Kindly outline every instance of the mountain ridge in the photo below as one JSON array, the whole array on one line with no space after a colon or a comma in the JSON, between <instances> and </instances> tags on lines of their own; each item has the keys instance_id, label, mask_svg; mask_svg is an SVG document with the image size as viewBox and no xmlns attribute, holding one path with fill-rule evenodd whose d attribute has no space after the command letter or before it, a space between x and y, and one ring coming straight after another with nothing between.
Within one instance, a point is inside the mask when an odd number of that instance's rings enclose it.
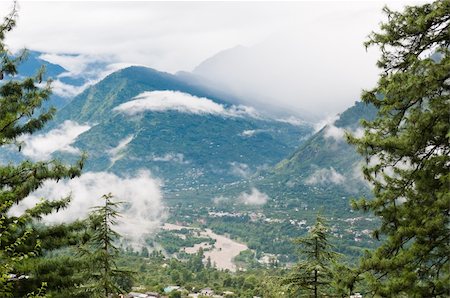
<instances>
[{"instance_id":1,"label":"mountain ridge","mask_svg":"<svg viewBox=\"0 0 450 298\"><path fill-rule=\"evenodd\" d=\"M68 105L58 112L53 127L69 120L81 123L89 123L92 127L78 136L73 146L88 153L90 157L86 165L87 171L110 171L122 175L144 169L148 169L165 181L166 189L180 191L184 189L206 185L218 187L216 184L230 183L241 180L244 176L275 163L298 146L304 136L310 133L312 128L309 124L295 125L263 116L248 114L251 110L234 105L221 96L197 86L184 82L176 76L145 67L132 66L115 72L77 96ZM118 108L125 107L125 103L141 110L134 114L128 114ZM71 159L70 153L59 153L59 157ZM191 105L201 107L200 112L190 111ZM185 106L180 111L179 104ZM138 95L145 98L137 99Z\"/></svg>"},{"instance_id":2,"label":"mountain ridge","mask_svg":"<svg viewBox=\"0 0 450 298\"><path fill-rule=\"evenodd\" d=\"M302 144L286 158L282 160L274 166L261 174L256 183L263 189L267 189L274 193L278 191L282 192L288 190L300 193L305 189L319 188L330 191L339 189L348 195L354 195L367 192L367 185L363 182L360 169L363 159L356 151L354 147L346 142L344 134L347 131L356 134L363 133L360 124L361 119L373 120L377 112L376 107L360 102L356 102L353 106L342 112L334 122L323 127Z\"/></svg>"}]
</instances>

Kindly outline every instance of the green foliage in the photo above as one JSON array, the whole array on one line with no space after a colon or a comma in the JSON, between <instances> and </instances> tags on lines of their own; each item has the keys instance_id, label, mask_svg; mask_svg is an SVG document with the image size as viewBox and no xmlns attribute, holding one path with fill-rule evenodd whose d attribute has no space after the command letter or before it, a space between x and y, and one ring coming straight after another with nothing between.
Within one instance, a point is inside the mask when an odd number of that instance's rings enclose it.
<instances>
[{"instance_id":1,"label":"green foliage","mask_svg":"<svg viewBox=\"0 0 450 298\"><path fill-rule=\"evenodd\" d=\"M333 251L329 240L328 229L323 218L318 216L315 224L310 230L307 236L296 239L294 242L300 245L300 260L288 275L282 279L281 284L288 286L288 288L293 289L299 293L308 297L322 297L329 293L332 281L334 276L332 268L333 263L338 255Z\"/></svg>"},{"instance_id":2,"label":"green foliage","mask_svg":"<svg viewBox=\"0 0 450 298\"><path fill-rule=\"evenodd\" d=\"M89 231L91 235L87 243L80 247L80 252L82 257L86 258L86 263L88 266L85 270L85 280L83 286L81 287L84 291L88 292L90 297L108 297L111 295L123 293L131 289L130 276L132 271L120 270L116 263L119 253L119 249L115 246L115 242L119 240L120 236L112 227L117 224L117 217L120 216L117 210L120 202L112 202L113 195L109 194L102 197L105 201L103 206L94 207L89 217Z\"/></svg>"},{"instance_id":3,"label":"green foliage","mask_svg":"<svg viewBox=\"0 0 450 298\"><path fill-rule=\"evenodd\" d=\"M198 292L202 289L208 287L213 289L215 293L220 294L227 291L235 293L232 295L229 294L225 297L247 297L251 298L255 296L272 297L284 297L282 296L266 296L266 293L279 293L275 288L275 280L270 276L278 274L278 271L254 270L250 270L243 272L232 272L220 270L203 264L204 257L202 252L188 256L187 260L167 259L159 251L153 251L147 260L137 256L129 256L122 255L117 263L129 269L141 268L136 274L136 280L145 291L154 291L162 293L164 288L170 285L177 285L182 287L191 292Z\"/></svg>"},{"instance_id":4,"label":"green foliage","mask_svg":"<svg viewBox=\"0 0 450 298\"><path fill-rule=\"evenodd\" d=\"M26 279L21 281L20 288L14 293L19 297L24 296L30 291L34 291L44 283L46 284L46 294L50 297L54 298L73 297L88 297L79 293L76 287L84 281L81 271L85 266L84 261L80 258L74 258L72 249L67 249L63 252L61 251L54 255L47 254L42 257L36 258L30 258L20 263L16 267L19 272L26 272L32 278Z\"/></svg>"},{"instance_id":5,"label":"green foliage","mask_svg":"<svg viewBox=\"0 0 450 298\"><path fill-rule=\"evenodd\" d=\"M292 188L293 184L304 184L304 180L310 176L314 171L320 168L328 168L332 167L341 173L345 173L354 167L361 159L352 147L345 142L338 141L333 138L326 135L327 125L307 140L290 156L275 166L266 176L262 183L281 184L281 190L288 188ZM361 120L369 120L373 119L376 113L375 107L361 102L355 102L355 104L342 113L333 125L341 129L350 131L359 128ZM333 185L333 190L337 189L338 185ZM303 189L308 189L304 185ZM347 190L347 194L352 192ZM290 185L286 182L291 181Z\"/></svg>"},{"instance_id":6,"label":"green foliage","mask_svg":"<svg viewBox=\"0 0 450 298\"><path fill-rule=\"evenodd\" d=\"M45 251L58 248L68 244L63 239L72 227L65 226L67 233L59 235L53 233L57 227L38 226L36 223L44 216L67 206L71 198L69 197L54 201L50 201L43 198L36 204L18 215L12 215L10 211L12 207L20 203L32 192L36 190L46 181L73 178L79 175L84 162L84 156L74 166L67 166L56 160L35 162L25 161L19 164L4 164L0 166L0 297L20 297L24 296L35 297L42 296L45 290L52 286L44 283L37 283L35 287L28 289L25 285L28 279L33 280L37 276L30 275L28 270L21 271L24 264L28 259L43 255ZM13 57L4 43L5 34L14 28L16 16L16 5L0 26L0 93L0 146L21 149L21 145L17 138L26 134L31 134L39 130L53 117L55 110L43 108L43 104L49 97L51 93L50 81L43 83L44 68L31 77L23 77L18 72L18 66L26 57L26 50L17 56Z\"/></svg>"},{"instance_id":7,"label":"green foliage","mask_svg":"<svg viewBox=\"0 0 450 298\"><path fill-rule=\"evenodd\" d=\"M241 218L237 217L235 218L214 218L208 220L208 227L220 234L230 234L234 238L247 244L249 248L261 252L269 252L275 254L292 256L284 261L292 260L295 253L295 246L289 240L300 232L295 228L288 224L272 223L251 222L248 218L245 217Z\"/></svg>"},{"instance_id":8,"label":"green foliage","mask_svg":"<svg viewBox=\"0 0 450 298\"><path fill-rule=\"evenodd\" d=\"M117 106L130 101L143 92L159 90L170 90L183 92L196 96L206 97L229 108L230 104L202 88L189 85L176 76L143 67L131 67L115 72L77 96L55 116L54 126L66 120L81 122L98 123L77 138L75 146L87 152L90 157L86 164L86 169L92 171L109 171L121 175L125 173L132 174L143 168L151 169L152 173L166 181L165 190L186 198L192 192L192 198L198 197L198 192L209 198L212 189L217 190L222 184L242 180L242 175L250 174L256 171L259 167L277 162L295 149L299 144L300 137L312 132L309 125L297 126L269 119L246 116L238 117L228 117L223 115L182 113L175 111L146 111L132 117L114 110ZM119 142L131 136L133 137L129 144L120 152L121 158L113 162L104 152L118 146ZM68 154L58 153L60 158L74 158ZM255 132L251 137L243 135L244 131ZM242 173L235 169L240 166L244 167Z\"/></svg>"},{"instance_id":9,"label":"green foliage","mask_svg":"<svg viewBox=\"0 0 450 298\"><path fill-rule=\"evenodd\" d=\"M169 298L180 298L182 297L180 292L178 291L173 291L169 294Z\"/></svg>"},{"instance_id":10,"label":"green foliage","mask_svg":"<svg viewBox=\"0 0 450 298\"><path fill-rule=\"evenodd\" d=\"M348 137L367 161L364 171L365 178L373 185L374 200L363 199L355 203L356 208L373 213L381 219L381 226L374 232L374 236L383 240L379 248L362 258L360 271L366 273L366 278L372 293L383 296L404 295L410 297L443 297L450 294L449 236L450 186L450 83L450 1L436 1L429 4L408 7L401 13L384 8L388 21L382 24L380 32L371 34L365 46L379 46L382 55L377 65L384 70L375 89L363 93L363 100L376 106L379 111L375 120L364 122L365 134L362 138Z\"/></svg>"},{"instance_id":11,"label":"green foliage","mask_svg":"<svg viewBox=\"0 0 450 298\"><path fill-rule=\"evenodd\" d=\"M249 249L242 251L235 257L233 261L238 267L247 268L257 268L261 267L259 263L257 261L255 252Z\"/></svg>"},{"instance_id":12,"label":"green foliage","mask_svg":"<svg viewBox=\"0 0 450 298\"><path fill-rule=\"evenodd\" d=\"M172 254L179 252L183 248L188 247L192 247L196 244L204 243L209 243L213 245L215 241L208 237L197 237L193 235L194 231L189 231L182 234L175 231L165 231L163 230L158 233L155 239L164 249L167 253Z\"/></svg>"}]
</instances>

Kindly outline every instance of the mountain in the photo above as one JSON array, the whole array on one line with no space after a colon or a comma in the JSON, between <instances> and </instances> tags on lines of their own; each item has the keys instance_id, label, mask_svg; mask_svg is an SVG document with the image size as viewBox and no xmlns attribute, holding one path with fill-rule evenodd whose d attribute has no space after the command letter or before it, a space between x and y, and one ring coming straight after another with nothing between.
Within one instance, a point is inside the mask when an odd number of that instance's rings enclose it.
<instances>
[{"instance_id":1,"label":"mountain","mask_svg":"<svg viewBox=\"0 0 450 298\"><path fill-rule=\"evenodd\" d=\"M325 126L313 135L288 157L284 159L273 167L261 173L253 183L268 193L291 198L299 198L316 206L329 203L336 199L358 195L368 192L368 186L363 182L361 170L362 157L356 152L355 148L347 143L344 135L346 131L356 134L361 134L362 130L360 126L361 119L372 120L376 115L376 107L357 101L353 106L342 113L334 123ZM346 207L348 210L348 202L345 200ZM331 204L334 208L336 205Z\"/></svg>"},{"instance_id":2,"label":"mountain","mask_svg":"<svg viewBox=\"0 0 450 298\"><path fill-rule=\"evenodd\" d=\"M268 50L265 42L251 47L239 46L223 50L203 61L192 70L190 78L202 82L207 81L209 86L213 86L220 90L226 90L237 98L244 104L251 104L261 110L270 111L271 114L286 115L294 115L302 119L310 121L318 121L317 115L311 113L305 106L299 109L299 104L319 91L311 92L308 96L298 97L295 90L308 88L303 83L308 80L301 80L302 69L293 67L292 61L286 61L282 60L284 49ZM282 78L279 73L291 74ZM274 53L281 57L274 59Z\"/></svg>"},{"instance_id":3,"label":"mountain","mask_svg":"<svg viewBox=\"0 0 450 298\"><path fill-rule=\"evenodd\" d=\"M68 71L59 65L51 63L40 58L43 53L35 51L28 51L26 58L23 63L19 64L18 71L20 75L25 76L31 76L35 75L38 70L42 67L45 67L45 73L44 78L52 78L54 79L63 73Z\"/></svg>"},{"instance_id":4,"label":"mountain","mask_svg":"<svg viewBox=\"0 0 450 298\"><path fill-rule=\"evenodd\" d=\"M18 73L22 76L34 76L38 72L41 67L45 67L44 79L46 80L50 79L54 80L55 79L62 74L68 71L59 65L51 63L40 58L43 53L35 51L28 51L26 55L26 59L19 65L18 69ZM52 94L50 100L44 103L44 107L55 106L53 107L59 108L63 106L68 102L68 98L63 97L56 94Z\"/></svg>"},{"instance_id":5,"label":"mountain","mask_svg":"<svg viewBox=\"0 0 450 298\"><path fill-rule=\"evenodd\" d=\"M310 41L316 39L317 33L312 29L307 35L289 34L282 31L250 46L238 46L223 50L206 59L192 70L192 74L207 79L219 89L223 89L245 100L251 100L253 106L262 109L278 110L297 115L303 119L315 122L339 111L343 111L353 104L353 99L360 96L360 86L369 86L376 81L377 74L374 57L365 55L361 51L357 46L352 45L352 53L358 53L362 55L353 55L342 47L335 47L333 53L318 51L317 42L313 47ZM339 38L335 35L329 37L333 40L348 39L348 36L339 34ZM338 56L349 59L334 59ZM349 60L353 61L352 65L347 65ZM325 30L324 35L331 34Z\"/></svg>"},{"instance_id":6,"label":"mountain","mask_svg":"<svg viewBox=\"0 0 450 298\"><path fill-rule=\"evenodd\" d=\"M115 72L111 74L104 79L84 91L73 99L69 106L59 112L57 116L58 122L63 121L68 119L79 122L92 121L99 121L107 119L110 115L112 109L117 106L130 100L144 91L168 90L180 91L201 97L206 97L214 99L217 103L225 103L225 100L216 96L210 92L187 83L171 74L144 67L133 66Z\"/></svg>"},{"instance_id":7,"label":"mountain","mask_svg":"<svg viewBox=\"0 0 450 298\"><path fill-rule=\"evenodd\" d=\"M58 113L52 126L53 130L62 125L68 120L81 124L89 124L91 128L78 136L71 146L87 152L89 157L86 167L87 171L109 171L122 175L127 175L143 169L149 169L157 177L163 179L166 192L201 194L210 194L210 188L220 188L223 184L235 182L252 175L258 170L272 166L300 145L302 139L313 131L309 124L292 124L285 120L278 120L262 115L252 108L234 105L228 102L226 96L187 82L177 76L143 67L129 67L113 73L98 83L90 87L76 97ZM63 158L74 159L74 154L60 152L56 155Z\"/></svg>"},{"instance_id":8,"label":"mountain","mask_svg":"<svg viewBox=\"0 0 450 298\"><path fill-rule=\"evenodd\" d=\"M48 101L44 103L44 107L48 107L52 106L58 109L60 109L68 103L76 92L82 89L84 85L88 82L88 78L78 76L74 76L66 69L60 65L45 60L45 53L37 51L27 51L26 58L18 67L18 73L22 76L34 76L43 66L45 70L43 78L45 80L52 80L53 93Z\"/></svg>"}]
</instances>

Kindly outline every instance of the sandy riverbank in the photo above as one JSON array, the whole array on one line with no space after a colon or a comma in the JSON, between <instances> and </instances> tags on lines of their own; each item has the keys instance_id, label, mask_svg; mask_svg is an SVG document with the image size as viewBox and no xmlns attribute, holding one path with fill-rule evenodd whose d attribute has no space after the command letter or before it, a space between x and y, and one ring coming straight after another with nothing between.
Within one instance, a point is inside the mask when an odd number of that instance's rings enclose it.
<instances>
[{"instance_id":1,"label":"sandy riverbank","mask_svg":"<svg viewBox=\"0 0 450 298\"><path fill-rule=\"evenodd\" d=\"M204 237L209 237L216 240L216 242L213 247L206 243L197 244L193 247L185 248L186 253L194 253L198 251L201 246L204 249L211 249L204 252L205 258L210 257L212 264L215 264L217 268L222 269L227 269L231 271L236 271L237 269L236 265L233 262L234 257L236 257L240 252L249 249L246 245L235 241L225 236L216 234L211 229L206 229L205 231L201 231L200 235ZM167 230L180 230L184 228L191 229L198 229L195 228L166 223L162 227L162 229Z\"/></svg>"}]
</instances>

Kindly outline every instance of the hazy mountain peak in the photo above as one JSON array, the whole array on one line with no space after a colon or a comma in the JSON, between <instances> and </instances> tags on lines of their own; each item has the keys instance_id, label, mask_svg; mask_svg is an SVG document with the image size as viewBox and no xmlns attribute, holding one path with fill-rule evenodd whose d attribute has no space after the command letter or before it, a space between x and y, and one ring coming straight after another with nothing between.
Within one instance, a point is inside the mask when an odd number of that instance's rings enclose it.
<instances>
[{"instance_id":1,"label":"hazy mountain peak","mask_svg":"<svg viewBox=\"0 0 450 298\"><path fill-rule=\"evenodd\" d=\"M232 62L232 60L236 59L243 55L246 55L248 51L248 48L241 45L236 46L228 49L223 50L208 58L202 62L197 66L196 66L192 72L196 74L207 74L212 71L217 71L217 67L230 67L229 62Z\"/></svg>"}]
</instances>

